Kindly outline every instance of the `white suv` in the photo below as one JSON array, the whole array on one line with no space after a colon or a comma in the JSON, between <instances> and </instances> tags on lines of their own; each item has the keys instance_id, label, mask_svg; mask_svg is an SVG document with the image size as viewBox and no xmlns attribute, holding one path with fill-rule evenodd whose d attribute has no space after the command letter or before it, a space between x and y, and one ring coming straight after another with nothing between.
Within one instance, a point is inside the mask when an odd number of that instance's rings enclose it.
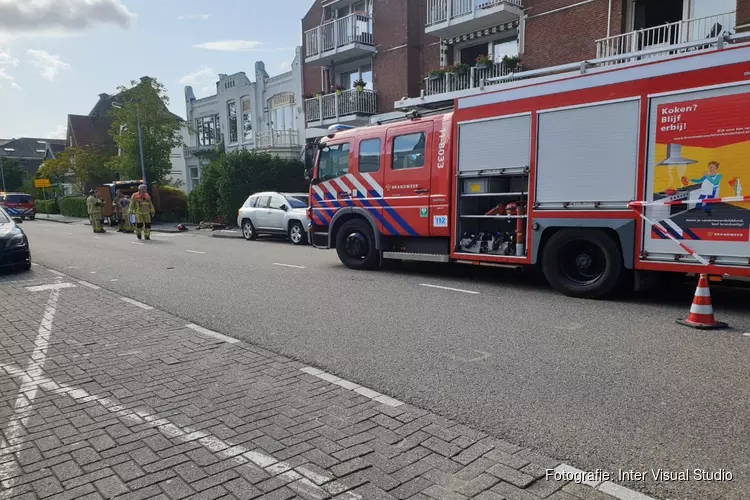
<instances>
[{"instance_id":1,"label":"white suv","mask_svg":"<svg viewBox=\"0 0 750 500\"><path fill-rule=\"evenodd\" d=\"M306 210L309 204L309 197L307 193L291 193L263 192L252 194L238 211L237 222L246 240L255 240L260 234L277 235L286 235L294 245L306 244L307 240L306 229L308 225Z\"/></svg>"}]
</instances>

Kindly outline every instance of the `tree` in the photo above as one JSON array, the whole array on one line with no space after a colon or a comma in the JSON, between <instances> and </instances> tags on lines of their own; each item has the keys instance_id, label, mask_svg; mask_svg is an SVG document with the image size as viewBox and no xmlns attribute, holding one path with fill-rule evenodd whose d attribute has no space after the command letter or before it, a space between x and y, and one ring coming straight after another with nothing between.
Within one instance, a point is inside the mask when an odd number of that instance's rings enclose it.
<instances>
[{"instance_id":1,"label":"tree","mask_svg":"<svg viewBox=\"0 0 750 500\"><path fill-rule=\"evenodd\" d=\"M3 158L2 162L4 181L5 187L7 191L17 191L24 183L26 176L26 170L15 160L11 160ZM2 188L2 180L0 180L0 188Z\"/></svg>"},{"instance_id":2,"label":"tree","mask_svg":"<svg viewBox=\"0 0 750 500\"><path fill-rule=\"evenodd\" d=\"M170 159L171 149L182 145L180 130L181 124L177 117L170 113L167 108L169 101L164 85L151 78L143 78L140 82L132 81L130 87L120 87L116 99L118 106L111 109L110 114L114 119L109 133L120 150L120 155L112 158L109 164L113 169L119 172L123 178L137 179L141 177L141 164L137 122L140 117L142 135L144 164L148 182L164 182L172 167Z\"/></svg>"},{"instance_id":3,"label":"tree","mask_svg":"<svg viewBox=\"0 0 750 500\"><path fill-rule=\"evenodd\" d=\"M111 168L107 165L106 158L101 149L96 146L90 145L81 147L68 147L54 158L44 162L37 172L37 178L48 178L55 183L68 181L73 184L77 192L83 193L87 184L99 184L112 181L114 176Z\"/></svg>"}]
</instances>

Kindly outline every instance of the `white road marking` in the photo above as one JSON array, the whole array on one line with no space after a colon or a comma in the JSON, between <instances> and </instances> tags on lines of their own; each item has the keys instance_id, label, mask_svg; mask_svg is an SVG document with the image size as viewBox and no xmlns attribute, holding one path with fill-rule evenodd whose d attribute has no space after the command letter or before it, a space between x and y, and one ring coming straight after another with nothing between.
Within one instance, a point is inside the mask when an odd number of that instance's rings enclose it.
<instances>
[{"instance_id":1,"label":"white road marking","mask_svg":"<svg viewBox=\"0 0 750 500\"><path fill-rule=\"evenodd\" d=\"M289 264L279 263L271 263L276 266L293 268L300 269L305 269L305 267L303 266Z\"/></svg>"},{"instance_id":2,"label":"white road marking","mask_svg":"<svg viewBox=\"0 0 750 500\"><path fill-rule=\"evenodd\" d=\"M420 286L427 287L452 291L463 293L472 294L480 294L480 292L474 291L455 288L436 285L426 284L420 284Z\"/></svg>"},{"instance_id":3,"label":"white road marking","mask_svg":"<svg viewBox=\"0 0 750 500\"><path fill-rule=\"evenodd\" d=\"M144 243L142 242L134 241L129 242L132 244L140 245L144 245Z\"/></svg>"},{"instance_id":4,"label":"white road marking","mask_svg":"<svg viewBox=\"0 0 750 500\"><path fill-rule=\"evenodd\" d=\"M300 371L337 385L345 389L353 391L361 395L378 402L393 407L403 406L403 402L382 394L378 392L355 383L325 372L319 369L308 366L299 369Z\"/></svg>"},{"instance_id":5,"label":"white road marking","mask_svg":"<svg viewBox=\"0 0 750 500\"><path fill-rule=\"evenodd\" d=\"M97 236L92 237L95 239L100 239L103 237Z\"/></svg>"},{"instance_id":6,"label":"white road marking","mask_svg":"<svg viewBox=\"0 0 750 500\"><path fill-rule=\"evenodd\" d=\"M78 280L78 283L92 289L97 290L101 289L102 288L98 286L88 282L82 280Z\"/></svg>"},{"instance_id":7,"label":"white road marking","mask_svg":"<svg viewBox=\"0 0 750 500\"><path fill-rule=\"evenodd\" d=\"M191 323L186 325L186 327L204 335L212 337L225 342L233 344L240 342L240 340L230 337L224 335Z\"/></svg>"},{"instance_id":8,"label":"white road marking","mask_svg":"<svg viewBox=\"0 0 750 500\"><path fill-rule=\"evenodd\" d=\"M110 279L110 282L116 282L119 280L117 279Z\"/></svg>"},{"instance_id":9,"label":"white road marking","mask_svg":"<svg viewBox=\"0 0 750 500\"><path fill-rule=\"evenodd\" d=\"M30 411L36 397L43 374L43 367L46 357L53 321L60 292L57 288L51 290L40 324L35 341L35 347L26 370L21 378L21 385L13 408L14 414L9 420L4 433L4 437L0 436L0 449L4 450L11 446L17 446L21 444L25 433L25 428L31 415ZM8 490L8 496L12 496L12 482L9 486L7 481L2 481L3 487ZM15 461L8 467L16 467ZM6 477L12 477L16 474L7 474Z\"/></svg>"},{"instance_id":10,"label":"white road marking","mask_svg":"<svg viewBox=\"0 0 750 500\"><path fill-rule=\"evenodd\" d=\"M202 255L206 253L206 252L191 250L186 250L186 252L191 253L197 254L201 254Z\"/></svg>"},{"instance_id":11,"label":"white road marking","mask_svg":"<svg viewBox=\"0 0 750 500\"><path fill-rule=\"evenodd\" d=\"M750 337L750 333L744 333L743 336Z\"/></svg>"},{"instance_id":12,"label":"white road marking","mask_svg":"<svg viewBox=\"0 0 750 500\"><path fill-rule=\"evenodd\" d=\"M308 479L302 477L315 478L323 481L323 477L303 466L294 467L269 455L227 442L217 437L190 427L180 427L165 418L161 418L142 410L132 410L109 399L92 394L83 389L58 383L47 377L40 377L34 382L46 391L58 394L65 394L80 403L95 401L109 412L130 423L137 424L146 424L150 427L158 429L165 437L183 442L196 441L209 451L216 454L218 458L231 460L241 467L250 462L262 468L267 472L279 478L293 490L305 493L305 497L322 498L330 497L328 493ZM0 368L4 369L10 376L24 380L30 378L29 374L18 368L0 363ZM0 481L0 485L7 489L11 489L22 476L18 476L11 479ZM325 477L325 481L331 480Z\"/></svg>"},{"instance_id":13,"label":"white road marking","mask_svg":"<svg viewBox=\"0 0 750 500\"><path fill-rule=\"evenodd\" d=\"M31 265L35 267L37 267L40 265L36 263L32 263Z\"/></svg>"},{"instance_id":14,"label":"white road marking","mask_svg":"<svg viewBox=\"0 0 750 500\"><path fill-rule=\"evenodd\" d=\"M65 283L59 283L40 285L26 287L27 290L31 292L48 291L57 290L75 287L76 285L72 283L67 282Z\"/></svg>"},{"instance_id":15,"label":"white road marking","mask_svg":"<svg viewBox=\"0 0 750 500\"><path fill-rule=\"evenodd\" d=\"M148 310L154 309L153 308L153 307L143 303L139 302L127 297L120 297L120 299L126 302L143 309Z\"/></svg>"},{"instance_id":16,"label":"white road marking","mask_svg":"<svg viewBox=\"0 0 750 500\"><path fill-rule=\"evenodd\" d=\"M48 271L53 274L57 275L58 276L64 276L64 274L58 271L49 269Z\"/></svg>"},{"instance_id":17,"label":"white road marking","mask_svg":"<svg viewBox=\"0 0 750 500\"><path fill-rule=\"evenodd\" d=\"M69 266L65 269L77 269L77 267L73 266Z\"/></svg>"}]
</instances>

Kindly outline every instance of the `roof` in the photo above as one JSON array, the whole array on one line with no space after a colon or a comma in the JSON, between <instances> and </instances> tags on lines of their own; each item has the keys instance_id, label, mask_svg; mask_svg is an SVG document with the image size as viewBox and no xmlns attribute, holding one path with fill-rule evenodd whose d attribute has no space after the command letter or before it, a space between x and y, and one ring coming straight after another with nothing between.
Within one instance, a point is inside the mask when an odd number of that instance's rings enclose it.
<instances>
[{"instance_id":1,"label":"roof","mask_svg":"<svg viewBox=\"0 0 750 500\"><path fill-rule=\"evenodd\" d=\"M30 138L7 139L0 140L0 155L13 158L27 158L42 159L46 158L48 145L52 148L64 149L65 145L65 139Z\"/></svg>"},{"instance_id":2,"label":"roof","mask_svg":"<svg viewBox=\"0 0 750 500\"><path fill-rule=\"evenodd\" d=\"M104 93L99 94L99 100L93 107L88 116L93 117L107 117L109 111L112 107L112 104L129 91L126 90L113 95L111 95ZM173 118L177 119L181 123L185 121L183 118L167 110Z\"/></svg>"},{"instance_id":3,"label":"roof","mask_svg":"<svg viewBox=\"0 0 750 500\"><path fill-rule=\"evenodd\" d=\"M85 115L68 115L68 136L73 138L73 145L80 147L90 145L96 145L114 149L114 142L109 133L112 122L111 118L107 116L102 117Z\"/></svg>"}]
</instances>

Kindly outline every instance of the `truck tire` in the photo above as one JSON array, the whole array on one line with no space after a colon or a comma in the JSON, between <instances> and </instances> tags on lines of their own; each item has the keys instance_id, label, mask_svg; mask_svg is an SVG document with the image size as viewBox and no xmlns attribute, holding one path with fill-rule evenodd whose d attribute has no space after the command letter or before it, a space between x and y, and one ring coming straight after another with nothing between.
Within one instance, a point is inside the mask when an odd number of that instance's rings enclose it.
<instances>
[{"instance_id":1,"label":"truck tire","mask_svg":"<svg viewBox=\"0 0 750 500\"><path fill-rule=\"evenodd\" d=\"M342 263L347 267L351 269L362 270L371 270L378 266L378 252L375 246L375 239L371 226L365 221L361 219L354 219L344 223L341 228L337 231L336 240L336 247L337 253Z\"/></svg>"},{"instance_id":2,"label":"truck tire","mask_svg":"<svg viewBox=\"0 0 750 500\"><path fill-rule=\"evenodd\" d=\"M620 249L615 241L602 231L583 229L564 229L551 236L542 250L542 270L547 280L553 288L568 296L580 298L599 299L608 297L618 289L622 282L625 273Z\"/></svg>"}]
</instances>

